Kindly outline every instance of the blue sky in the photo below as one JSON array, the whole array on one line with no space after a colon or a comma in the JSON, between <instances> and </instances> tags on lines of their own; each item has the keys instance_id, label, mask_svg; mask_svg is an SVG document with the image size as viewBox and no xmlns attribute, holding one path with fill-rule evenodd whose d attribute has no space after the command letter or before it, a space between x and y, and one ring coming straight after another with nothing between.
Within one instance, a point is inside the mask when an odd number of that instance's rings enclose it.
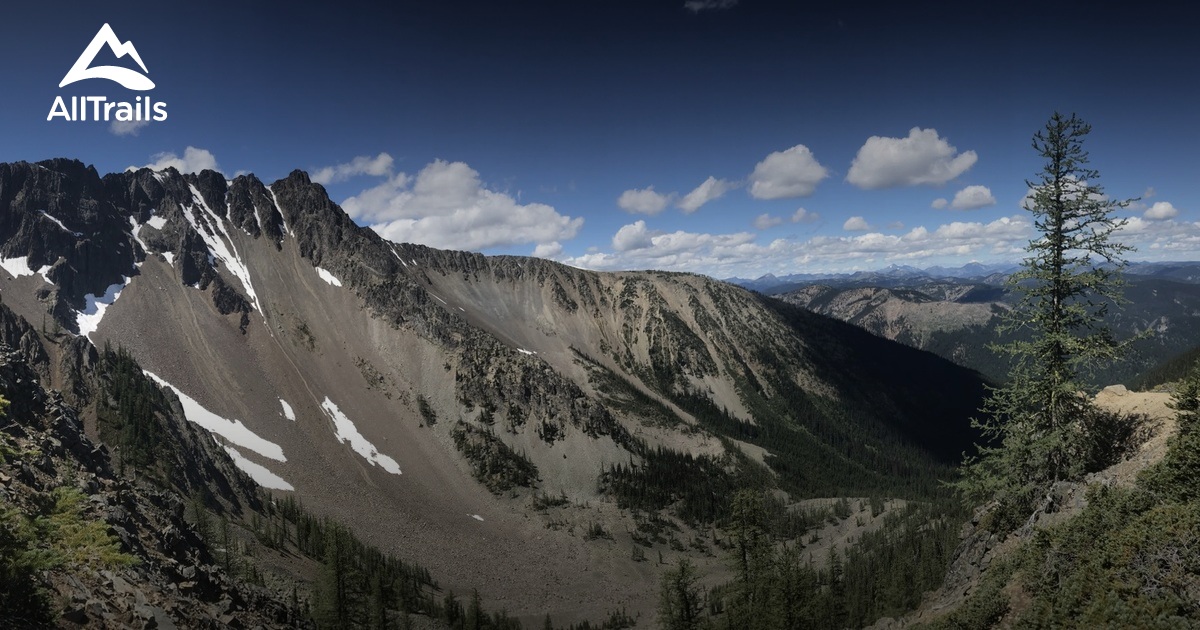
<instances>
[{"instance_id":1,"label":"blue sky","mask_svg":"<svg viewBox=\"0 0 1200 630\"><path fill-rule=\"evenodd\" d=\"M696 271L719 277L1013 260L1032 232L1020 202L1039 165L1029 139L1054 111L1076 112L1095 127L1086 144L1110 196L1145 198L1123 213L1132 220L1121 238L1140 247L1133 259L1183 260L1200 256L1200 197L1194 152L1200 140L1200 44L1187 8L1146 2L1122 9L1043 2L977 8L956 4L808 6L804 3L745 0L602 1L598 2L458 2L310 5L304 3L113 6L59 4L7 8L0 104L0 162L74 156L104 172L145 165L255 173L269 183L298 167L315 175L357 220L391 238L491 253L537 254L596 269L653 268ZM101 78L58 88L58 83L104 22L137 48L157 87L137 94ZM55 96L96 95L129 102L141 93L168 104L169 118L130 130L99 122L45 121ZM132 64L105 51L96 63Z\"/></svg>"}]
</instances>

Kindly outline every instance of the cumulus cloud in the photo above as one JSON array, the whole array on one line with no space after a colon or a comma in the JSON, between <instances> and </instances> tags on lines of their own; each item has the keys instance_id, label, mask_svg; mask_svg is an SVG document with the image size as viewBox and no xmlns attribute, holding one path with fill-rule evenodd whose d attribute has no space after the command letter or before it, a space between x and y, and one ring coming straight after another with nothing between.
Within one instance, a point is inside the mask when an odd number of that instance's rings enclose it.
<instances>
[{"instance_id":1,"label":"cumulus cloud","mask_svg":"<svg viewBox=\"0 0 1200 630\"><path fill-rule=\"evenodd\" d=\"M1176 218L1179 214L1179 210L1169 202L1161 201L1153 204L1150 208L1146 210L1143 216L1148 220L1157 221L1161 221Z\"/></svg>"},{"instance_id":2,"label":"cumulus cloud","mask_svg":"<svg viewBox=\"0 0 1200 630\"><path fill-rule=\"evenodd\" d=\"M781 238L759 243L753 233L715 234L683 232L655 233L636 226L625 233L638 235L639 247L621 251L590 250L582 256L561 258L566 264L598 270L655 269L704 273L716 278L757 277L765 273L834 272L877 269L892 263L925 265L936 264L960 264L968 260L1018 261L1026 255L1024 248L1036 234L1030 217L1024 213L987 222L953 222L931 227L918 226L901 233L864 232L837 236L815 236L805 239ZM1176 219L1153 221L1134 215L1115 235L1121 242L1138 247L1137 258L1151 260L1196 259L1200 254L1200 222L1183 222Z\"/></svg>"},{"instance_id":3,"label":"cumulus cloud","mask_svg":"<svg viewBox=\"0 0 1200 630\"><path fill-rule=\"evenodd\" d=\"M988 187L977 185L972 185L964 188L955 194L953 200L950 204L951 208L957 210L969 210L982 208L996 204L996 200Z\"/></svg>"},{"instance_id":4,"label":"cumulus cloud","mask_svg":"<svg viewBox=\"0 0 1200 630\"><path fill-rule=\"evenodd\" d=\"M937 198L931 203L931 207L935 209L945 209L949 203L947 199L943 198Z\"/></svg>"},{"instance_id":5,"label":"cumulus cloud","mask_svg":"<svg viewBox=\"0 0 1200 630\"><path fill-rule=\"evenodd\" d=\"M535 248L532 255L539 258L555 259L561 255L563 251L563 247L558 241L552 241L554 242L538 244Z\"/></svg>"},{"instance_id":6,"label":"cumulus cloud","mask_svg":"<svg viewBox=\"0 0 1200 630\"><path fill-rule=\"evenodd\" d=\"M746 232L727 234L712 234L678 231L671 233L653 233L645 231L644 222L639 221L635 224L624 226L617 232L637 236L637 247L608 253L597 251L563 259L566 264L589 269L655 269L705 271L711 268L714 262L722 260L735 261L745 259L761 248L753 244L754 234Z\"/></svg>"},{"instance_id":7,"label":"cumulus cloud","mask_svg":"<svg viewBox=\"0 0 1200 630\"><path fill-rule=\"evenodd\" d=\"M128 136L126 135L138 136L141 129L149 125L149 121L119 121L113 120L109 126L109 132L117 136Z\"/></svg>"},{"instance_id":8,"label":"cumulus cloud","mask_svg":"<svg viewBox=\"0 0 1200 630\"><path fill-rule=\"evenodd\" d=\"M1124 226L1115 233L1117 239L1123 243L1136 246L1138 258L1153 260L1170 260L1195 259L1200 253L1200 222L1177 221L1173 218L1156 220L1135 216L1128 218Z\"/></svg>"},{"instance_id":9,"label":"cumulus cloud","mask_svg":"<svg viewBox=\"0 0 1200 630\"><path fill-rule=\"evenodd\" d=\"M623 226L615 233L612 239L612 245L615 250L619 252L623 252L646 248L652 245L651 234L648 230L644 220L639 220L634 223Z\"/></svg>"},{"instance_id":10,"label":"cumulus cloud","mask_svg":"<svg viewBox=\"0 0 1200 630\"><path fill-rule=\"evenodd\" d=\"M784 220L782 218L773 216L765 213L757 216L753 222L754 227L760 230L764 230L782 224Z\"/></svg>"},{"instance_id":11,"label":"cumulus cloud","mask_svg":"<svg viewBox=\"0 0 1200 630\"><path fill-rule=\"evenodd\" d=\"M818 184L828 176L828 171L816 159L812 152L805 145L797 145L786 150L772 153L758 163L750 177L750 193L754 198L767 200L808 196L814 192Z\"/></svg>"},{"instance_id":12,"label":"cumulus cloud","mask_svg":"<svg viewBox=\"0 0 1200 630\"><path fill-rule=\"evenodd\" d=\"M341 206L356 220L368 224L385 238L396 241L421 243L435 247L472 250L529 243L549 245L575 237L584 220L562 215L549 205L538 203L521 204L507 194L491 190L484 186L477 172L464 163L435 160L413 177L400 173L389 176L385 181L345 200Z\"/></svg>"},{"instance_id":13,"label":"cumulus cloud","mask_svg":"<svg viewBox=\"0 0 1200 630\"><path fill-rule=\"evenodd\" d=\"M580 267L602 270L633 269L657 269L698 272L721 278L733 276L756 277L765 273L790 273L800 271L840 271L877 268L891 262L928 260L950 257L993 258L998 257L1008 260L1019 258L1032 233L1032 225L1023 217L1006 217L988 223L972 222L954 222L931 229L916 227L902 234L883 234L875 232L842 236L816 236L806 240L779 238L765 244L756 243L753 233L713 234L684 232L654 233L636 224L622 228L626 236L636 235L637 247L611 252L592 251L581 256L564 258L563 262Z\"/></svg>"},{"instance_id":14,"label":"cumulus cloud","mask_svg":"<svg viewBox=\"0 0 1200 630\"><path fill-rule=\"evenodd\" d=\"M164 152L151 155L151 162L141 167L130 166L126 170L136 170L140 168L149 168L156 171L163 170L169 167L173 167L181 173L198 173L206 169L210 170L219 171L219 166L215 157L210 151L190 146L187 146L182 157L172 152Z\"/></svg>"},{"instance_id":15,"label":"cumulus cloud","mask_svg":"<svg viewBox=\"0 0 1200 630\"><path fill-rule=\"evenodd\" d=\"M852 216L843 223L843 230L850 231L867 231L873 229L871 225L861 216Z\"/></svg>"},{"instance_id":16,"label":"cumulus cloud","mask_svg":"<svg viewBox=\"0 0 1200 630\"><path fill-rule=\"evenodd\" d=\"M845 180L860 188L871 189L928 184L939 185L954 179L972 167L978 159L974 151L958 153L956 148L940 137L935 129L923 129L913 127L906 138L871 136L859 150Z\"/></svg>"},{"instance_id":17,"label":"cumulus cloud","mask_svg":"<svg viewBox=\"0 0 1200 630\"><path fill-rule=\"evenodd\" d=\"M819 220L820 216L818 213L811 212L802 207L800 207L795 211L791 217L791 221L794 223L810 223Z\"/></svg>"},{"instance_id":18,"label":"cumulus cloud","mask_svg":"<svg viewBox=\"0 0 1200 630\"><path fill-rule=\"evenodd\" d=\"M391 174L394 160L388 153L381 153L374 157L368 156L357 156L349 162L320 168L314 171L310 176L312 181L326 185L343 181L359 175L382 176Z\"/></svg>"},{"instance_id":19,"label":"cumulus cloud","mask_svg":"<svg viewBox=\"0 0 1200 630\"><path fill-rule=\"evenodd\" d=\"M627 212L651 215L655 215L664 210L674 197L674 193L666 194L655 192L652 185L644 189L632 189L624 191L617 200L617 205Z\"/></svg>"},{"instance_id":20,"label":"cumulus cloud","mask_svg":"<svg viewBox=\"0 0 1200 630\"><path fill-rule=\"evenodd\" d=\"M732 8L738 4L738 0L689 0L684 3L684 8L694 13L698 13L702 11L713 10L720 10Z\"/></svg>"},{"instance_id":21,"label":"cumulus cloud","mask_svg":"<svg viewBox=\"0 0 1200 630\"><path fill-rule=\"evenodd\" d=\"M726 180L709 176L706 180L685 196L677 203L677 207L687 214L694 212L706 203L718 199L735 186Z\"/></svg>"}]
</instances>

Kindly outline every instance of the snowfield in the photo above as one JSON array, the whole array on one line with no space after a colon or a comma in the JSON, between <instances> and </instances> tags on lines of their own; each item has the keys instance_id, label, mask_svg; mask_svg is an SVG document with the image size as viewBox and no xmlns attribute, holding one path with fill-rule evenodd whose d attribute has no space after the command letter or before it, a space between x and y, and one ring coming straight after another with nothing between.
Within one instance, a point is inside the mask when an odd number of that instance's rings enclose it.
<instances>
[{"instance_id":1,"label":"snowfield","mask_svg":"<svg viewBox=\"0 0 1200 630\"><path fill-rule=\"evenodd\" d=\"M282 399L278 399L281 404L284 416L289 420L296 421L296 417L295 413L293 409L288 402Z\"/></svg>"},{"instance_id":2,"label":"snowfield","mask_svg":"<svg viewBox=\"0 0 1200 630\"><path fill-rule=\"evenodd\" d=\"M339 442L349 442L352 449L370 463L378 465L386 471L393 474L400 475L401 471L397 462L390 457L379 453L378 449L359 433L355 426L327 396L322 403L321 407L328 414L335 424L336 436Z\"/></svg>"},{"instance_id":3,"label":"snowfield","mask_svg":"<svg viewBox=\"0 0 1200 630\"><path fill-rule=\"evenodd\" d=\"M333 286L338 287L342 287L342 282L330 272L320 267L316 267L316 271L321 279Z\"/></svg>"},{"instance_id":4,"label":"snowfield","mask_svg":"<svg viewBox=\"0 0 1200 630\"><path fill-rule=\"evenodd\" d=\"M224 449L229 455L235 465L241 470L246 473L259 485L265 488L278 490L293 491L294 487L281 477L263 466L247 459L233 447L226 445Z\"/></svg>"},{"instance_id":5,"label":"snowfield","mask_svg":"<svg viewBox=\"0 0 1200 630\"><path fill-rule=\"evenodd\" d=\"M130 281L130 277L123 277L123 283L110 285L102 296L98 297L90 293L85 295L85 308L81 311L77 311L76 320L80 334L89 338L98 328L108 307L116 301L121 292Z\"/></svg>"},{"instance_id":6,"label":"snowfield","mask_svg":"<svg viewBox=\"0 0 1200 630\"><path fill-rule=\"evenodd\" d=\"M0 258L0 267L7 271L14 279L25 276L40 274L45 282L52 284L46 276L50 268L49 266L45 266L35 271L28 266L28 256L10 258Z\"/></svg>"},{"instance_id":7,"label":"snowfield","mask_svg":"<svg viewBox=\"0 0 1200 630\"><path fill-rule=\"evenodd\" d=\"M236 446L248 449L270 459L282 462L286 461L282 447L256 434L237 419L226 419L208 410L168 382L151 372L143 370L146 375L164 387L171 389L180 400L187 420L198 425L211 433L218 435Z\"/></svg>"}]
</instances>

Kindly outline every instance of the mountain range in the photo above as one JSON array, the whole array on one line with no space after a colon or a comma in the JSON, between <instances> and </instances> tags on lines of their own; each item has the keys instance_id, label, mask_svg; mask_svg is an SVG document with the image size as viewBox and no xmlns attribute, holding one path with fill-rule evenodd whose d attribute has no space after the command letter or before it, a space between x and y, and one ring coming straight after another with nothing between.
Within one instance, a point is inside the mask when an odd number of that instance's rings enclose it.
<instances>
[{"instance_id":1,"label":"mountain range","mask_svg":"<svg viewBox=\"0 0 1200 630\"><path fill-rule=\"evenodd\" d=\"M434 579L413 583L420 600L475 592L489 606L529 623L597 620L611 614L652 617L661 567L688 556L718 577L727 571L721 529L737 488L772 491L781 514L795 513L803 499L874 496L913 499L932 496L975 436L968 422L984 392L977 372L806 309L703 276L660 272L596 273L534 258L483 255L388 241L356 223L301 170L268 185L251 175L140 170L104 175L75 160L0 164L0 281L11 369L38 375L5 380L3 394L12 401L51 398L57 406L13 405L6 431L25 443L42 434L89 444L87 464L113 483L137 481L179 507L199 496L186 527L233 514L251 532L267 521L276 545L247 556L257 595L281 606L272 623L329 602L314 567L271 553L306 550L295 509L280 517L280 501L292 501L386 555L425 568ZM144 587L183 578L152 572L162 561L129 538L120 549L144 560L122 578ZM72 484L64 469L83 465L82 455L64 452L27 485ZM226 588L194 595L214 606L233 599ZM231 604L214 612L217 618L244 610ZM55 414L79 420L69 426L53 425ZM148 499L124 510L149 513ZM217 548L211 535L191 544Z\"/></svg>"},{"instance_id":2,"label":"mountain range","mask_svg":"<svg viewBox=\"0 0 1200 630\"><path fill-rule=\"evenodd\" d=\"M878 270L847 273L798 273L779 276L768 274L752 279L733 277L725 281L769 295L786 293L793 290L816 284L838 287L913 287L923 284L942 282L1002 285L1010 274L1020 268L1017 262L988 264L974 262L958 267L933 266L925 268L894 264ZM1135 278L1153 278L1188 283L1200 283L1200 262L1133 262L1126 264L1125 273Z\"/></svg>"},{"instance_id":3,"label":"mountain range","mask_svg":"<svg viewBox=\"0 0 1200 630\"><path fill-rule=\"evenodd\" d=\"M906 280L893 279L889 284L832 284L821 281L775 295L789 303L863 327L877 335L934 353L984 374L998 383L1011 368L990 346L1011 337L1002 337L998 331L1015 298L1006 286L980 279L968 280L951 279L931 280L922 274ZM1188 349L1200 346L1200 285L1187 280L1200 265L1175 263L1168 265L1136 265L1128 273L1124 304L1112 304L1105 323L1112 328L1117 340L1130 341L1118 361L1084 376L1097 388L1116 383L1139 383L1143 374Z\"/></svg>"}]
</instances>

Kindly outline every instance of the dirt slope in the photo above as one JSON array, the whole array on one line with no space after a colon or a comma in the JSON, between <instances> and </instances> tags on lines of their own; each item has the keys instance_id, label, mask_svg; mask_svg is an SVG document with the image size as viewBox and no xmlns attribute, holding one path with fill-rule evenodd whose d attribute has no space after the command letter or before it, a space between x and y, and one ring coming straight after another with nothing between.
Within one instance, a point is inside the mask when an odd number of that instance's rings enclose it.
<instances>
[{"instance_id":1,"label":"dirt slope","mask_svg":"<svg viewBox=\"0 0 1200 630\"><path fill-rule=\"evenodd\" d=\"M879 629L903 628L935 620L960 606L973 591L993 560L1010 552L1030 536L1033 528L1049 526L1069 519L1086 508L1086 487L1096 483L1128 487L1133 485L1139 472L1161 460L1166 451L1166 441L1178 431L1174 411L1169 408L1171 394L1162 392L1131 392L1120 384L1103 389L1095 398L1097 405L1103 409L1120 413L1143 415L1146 419L1145 430L1140 447L1127 458L1104 470L1089 475L1083 483L1063 483L1055 487L1056 507L1055 512L1042 515L1028 527L1023 528L1002 540L984 530L977 529L978 520L964 525L962 542L948 571L946 581L940 590L927 594L918 609L900 620L882 619L871 627Z\"/></svg>"}]
</instances>

